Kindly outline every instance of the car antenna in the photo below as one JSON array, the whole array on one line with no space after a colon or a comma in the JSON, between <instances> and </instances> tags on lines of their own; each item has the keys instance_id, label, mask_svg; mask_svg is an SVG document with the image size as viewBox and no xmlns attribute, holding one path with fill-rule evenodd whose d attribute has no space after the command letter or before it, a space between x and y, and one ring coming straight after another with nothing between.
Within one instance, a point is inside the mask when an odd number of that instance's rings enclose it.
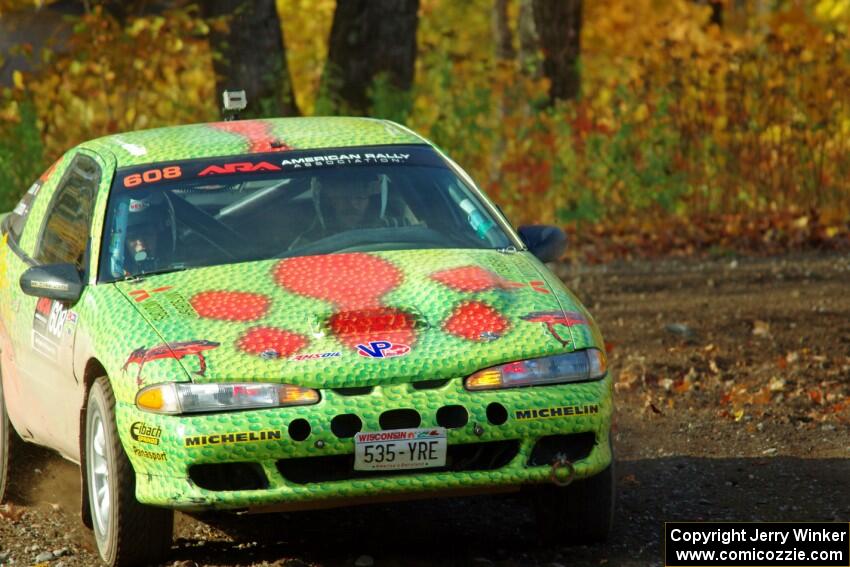
<instances>
[{"instance_id":1,"label":"car antenna","mask_svg":"<svg viewBox=\"0 0 850 567\"><path fill-rule=\"evenodd\" d=\"M247 107L247 98L245 90L224 90L222 94L223 104L222 113L225 121L239 120L239 112L243 110Z\"/></svg>"}]
</instances>

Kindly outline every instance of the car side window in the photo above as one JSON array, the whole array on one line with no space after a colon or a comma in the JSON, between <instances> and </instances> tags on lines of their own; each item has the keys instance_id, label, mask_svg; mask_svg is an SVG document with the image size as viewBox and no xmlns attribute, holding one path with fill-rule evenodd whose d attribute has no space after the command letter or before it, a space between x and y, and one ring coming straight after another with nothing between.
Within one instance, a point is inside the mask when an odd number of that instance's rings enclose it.
<instances>
[{"instance_id":1,"label":"car side window","mask_svg":"<svg viewBox=\"0 0 850 567\"><path fill-rule=\"evenodd\" d=\"M3 232L8 234L9 239L16 243L19 243L25 226L33 207L36 198L43 186L62 160L61 158L54 163L32 184L13 210L4 220L2 228Z\"/></svg>"},{"instance_id":2,"label":"car side window","mask_svg":"<svg viewBox=\"0 0 850 567\"><path fill-rule=\"evenodd\" d=\"M101 174L99 165L90 157L81 154L76 156L56 191L45 216L45 220L34 256L35 260L42 264L67 263L75 264L81 272L85 271L86 249L90 233L94 201Z\"/></svg>"}]
</instances>

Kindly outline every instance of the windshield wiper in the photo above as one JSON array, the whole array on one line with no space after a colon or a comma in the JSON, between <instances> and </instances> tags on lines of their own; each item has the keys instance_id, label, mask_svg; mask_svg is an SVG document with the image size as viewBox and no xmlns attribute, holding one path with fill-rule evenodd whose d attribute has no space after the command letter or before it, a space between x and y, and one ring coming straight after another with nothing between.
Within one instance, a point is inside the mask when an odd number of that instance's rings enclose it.
<instances>
[{"instance_id":1,"label":"windshield wiper","mask_svg":"<svg viewBox=\"0 0 850 567\"><path fill-rule=\"evenodd\" d=\"M166 267L164 268L145 271L140 272L127 277L123 281L140 281L149 276L185 271L190 267L183 264L179 265Z\"/></svg>"}]
</instances>

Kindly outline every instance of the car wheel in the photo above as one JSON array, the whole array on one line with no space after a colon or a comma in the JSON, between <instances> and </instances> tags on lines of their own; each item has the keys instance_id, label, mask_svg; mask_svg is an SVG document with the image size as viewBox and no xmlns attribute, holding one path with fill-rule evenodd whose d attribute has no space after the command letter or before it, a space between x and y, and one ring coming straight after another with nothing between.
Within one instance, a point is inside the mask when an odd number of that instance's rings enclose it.
<instances>
[{"instance_id":1,"label":"car wheel","mask_svg":"<svg viewBox=\"0 0 850 567\"><path fill-rule=\"evenodd\" d=\"M574 482L565 487L549 486L538 487L534 496L534 508L537 521L538 531L544 541L549 544L589 544L603 542L607 540L613 521L615 497L614 486L614 461L611 465L601 472L592 477Z\"/></svg>"},{"instance_id":2,"label":"car wheel","mask_svg":"<svg viewBox=\"0 0 850 567\"><path fill-rule=\"evenodd\" d=\"M11 446L15 435L8 417L5 405L5 398L3 393L2 380L0 376L0 504L6 500L10 467L10 462Z\"/></svg>"},{"instance_id":3,"label":"car wheel","mask_svg":"<svg viewBox=\"0 0 850 567\"><path fill-rule=\"evenodd\" d=\"M173 511L142 505L135 498L135 473L118 437L115 415L115 400L108 378L102 377L95 381L89 394L86 416L85 451L86 480L94 534L100 556L106 564L112 567L158 563L167 553L171 545L173 529Z\"/></svg>"}]
</instances>

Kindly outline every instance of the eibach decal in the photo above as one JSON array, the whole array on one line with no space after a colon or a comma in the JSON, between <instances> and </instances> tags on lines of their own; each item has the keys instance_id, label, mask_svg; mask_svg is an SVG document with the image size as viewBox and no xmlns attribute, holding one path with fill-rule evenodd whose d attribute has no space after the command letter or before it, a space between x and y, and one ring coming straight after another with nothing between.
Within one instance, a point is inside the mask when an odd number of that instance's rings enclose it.
<instances>
[{"instance_id":1,"label":"eibach decal","mask_svg":"<svg viewBox=\"0 0 850 567\"><path fill-rule=\"evenodd\" d=\"M569 327L576 325L585 325L589 323L581 314L572 312L550 311L544 312L536 312L525 315L520 318L526 321L544 324L551 335L565 346L570 343L570 339L565 339L557 332L556 327L558 325Z\"/></svg>"},{"instance_id":2,"label":"eibach decal","mask_svg":"<svg viewBox=\"0 0 850 567\"><path fill-rule=\"evenodd\" d=\"M133 440L137 442L153 445L159 445L162 432L161 427L157 426L152 426L142 421L137 421L132 423L130 430L130 435Z\"/></svg>"},{"instance_id":3,"label":"eibach decal","mask_svg":"<svg viewBox=\"0 0 850 567\"><path fill-rule=\"evenodd\" d=\"M197 356L199 361L199 370L194 372L197 376L204 376L207 367L204 355L204 351L217 348L221 343L205 340L171 343L166 343L147 349L143 347L137 349L132 352L123 366L122 371L126 372L131 364L138 364L137 385L142 386L142 370L145 363L154 360L171 358L179 360L187 356Z\"/></svg>"}]
</instances>

